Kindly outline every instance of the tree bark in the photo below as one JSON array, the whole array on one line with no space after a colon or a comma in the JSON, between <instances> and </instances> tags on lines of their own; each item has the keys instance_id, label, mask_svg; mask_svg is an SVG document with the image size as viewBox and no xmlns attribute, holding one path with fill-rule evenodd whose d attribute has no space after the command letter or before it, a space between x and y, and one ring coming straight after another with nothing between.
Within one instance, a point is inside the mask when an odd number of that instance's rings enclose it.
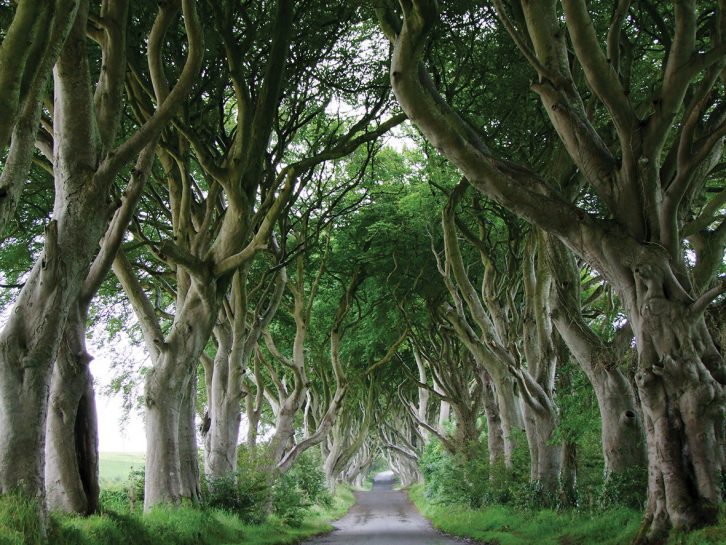
<instances>
[{"instance_id":1,"label":"tree bark","mask_svg":"<svg viewBox=\"0 0 726 545\"><path fill-rule=\"evenodd\" d=\"M681 289L674 289L675 278L669 263L662 257L641 262L634 270L635 291L625 292L625 301L634 329L639 356L639 369L636 375L638 391L643 409L648 450L649 490L643 536L653 540L663 536L669 524L676 528L692 528L715 519L721 496L720 475L724 468L722 437L723 416L724 364L708 333L699 303L677 297Z\"/></svg>"},{"instance_id":2,"label":"tree bark","mask_svg":"<svg viewBox=\"0 0 726 545\"><path fill-rule=\"evenodd\" d=\"M187 295L185 303L177 315L172 330L161 345L161 350L152 356L154 364L146 379L145 392L147 449L145 493L145 510L159 503L179 504L182 498L194 500L198 499L196 440L194 429L194 398L192 391L193 376L202 351L211 333L217 313L216 306L218 299L214 283L194 280Z\"/></svg>"},{"instance_id":3,"label":"tree bark","mask_svg":"<svg viewBox=\"0 0 726 545\"><path fill-rule=\"evenodd\" d=\"M45 456L45 478L48 510L74 513L91 514L97 510L100 490L98 479L99 470L97 422L93 381L89 367L90 357L85 348L85 325L76 311L67 320L64 338L59 349L52 377L46 433Z\"/></svg>"},{"instance_id":4,"label":"tree bark","mask_svg":"<svg viewBox=\"0 0 726 545\"><path fill-rule=\"evenodd\" d=\"M237 441L241 419L241 408L238 400L230 400L227 395L227 386L229 381L228 370L232 341L229 327L225 324L217 327L215 334L217 341L217 350L213 363L213 372L211 376L207 373L208 397L209 428L204 435L205 453L204 461L206 477L213 480L230 476L236 471L236 463Z\"/></svg>"},{"instance_id":5,"label":"tree bark","mask_svg":"<svg viewBox=\"0 0 726 545\"><path fill-rule=\"evenodd\" d=\"M181 497L189 499L192 503L197 504L201 501L201 489L199 465L199 453L197 441L196 410L197 378L196 367L192 372L187 388L182 398L179 425L179 449L181 488Z\"/></svg>"},{"instance_id":6,"label":"tree bark","mask_svg":"<svg viewBox=\"0 0 726 545\"><path fill-rule=\"evenodd\" d=\"M110 214L104 183L94 178L96 156L91 142L85 141L81 130L58 146L55 168L55 202L52 220L46 229L46 238L42 257L35 264L15 303L11 316L0 334L0 427L5 431L0 438L0 493L18 489L44 503L44 439L48 394L53 362L57 353L67 315L80 290L92 257ZM56 91L55 124L59 138L81 128L68 118L71 107L80 104L79 118L84 118L88 96L70 98L70 89L75 83L88 84L83 72L87 62L85 48L85 27L87 8L82 6L56 66ZM90 144L92 149L80 151L77 146Z\"/></svg>"},{"instance_id":7,"label":"tree bark","mask_svg":"<svg viewBox=\"0 0 726 545\"><path fill-rule=\"evenodd\" d=\"M43 105L51 72L73 24L80 4L79 0L59 0L39 3L32 0L19 1L12 21L0 45L0 64L3 68L0 79L0 155L7 153L0 176L0 234L5 232L8 222L15 212L31 163ZM45 154L52 156L49 149L44 149ZM11 144L7 150L8 139Z\"/></svg>"},{"instance_id":8,"label":"tree bark","mask_svg":"<svg viewBox=\"0 0 726 545\"><path fill-rule=\"evenodd\" d=\"M496 393L494 385L490 376L482 370L484 387L484 404L487 422L487 437L489 457L489 463L492 468L505 464L505 452L504 437L499 407L496 398Z\"/></svg>"}]
</instances>

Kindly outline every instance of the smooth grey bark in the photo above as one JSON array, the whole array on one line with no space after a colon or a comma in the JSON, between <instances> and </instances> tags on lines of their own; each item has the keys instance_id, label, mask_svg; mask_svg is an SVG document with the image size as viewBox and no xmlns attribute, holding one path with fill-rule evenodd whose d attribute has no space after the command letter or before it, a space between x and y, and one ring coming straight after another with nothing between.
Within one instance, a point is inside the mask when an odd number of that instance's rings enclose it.
<instances>
[{"instance_id":1,"label":"smooth grey bark","mask_svg":"<svg viewBox=\"0 0 726 545\"><path fill-rule=\"evenodd\" d=\"M145 510L159 503L179 504L184 497L194 501L198 496L198 476L192 388L197 363L214 325L216 293L215 284L212 280L193 279L180 312L176 316L170 332L164 337L156 324L148 326L145 335L147 347L152 349L153 366L146 378L145 390L147 452L145 471ZM143 307L149 302L141 298L140 287L121 257L116 258L114 269L138 313L150 312Z\"/></svg>"},{"instance_id":2,"label":"smooth grey bark","mask_svg":"<svg viewBox=\"0 0 726 545\"><path fill-rule=\"evenodd\" d=\"M431 392L426 388L420 386L418 389L418 397L417 418L419 421L428 422L428 411ZM414 345L413 351L418 371L418 380L420 384L427 384L428 381L427 376L425 363L419 352ZM429 437L429 431L424 429L422 433L423 442L427 442Z\"/></svg>"},{"instance_id":3,"label":"smooth grey bark","mask_svg":"<svg viewBox=\"0 0 726 545\"><path fill-rule=\"evenodd\" d=\"M86 324L91 302L109 271L122 241L134 209L141 195L152 166L157 140L153 139L140 154L121 205L116 211L102 241L100 249L85 279L77 302L71 309L55 364L51 383L50 406L46 430L46 450L45 473L48 510L87 514L97 511L99 498L97 430L93 381L89 367L91 358L86 349Z\"/></svg>"},{"instance_id":4,"label":"smooth grey bark","mask_svg":"<svg viewBox=\"0 0 726 545\"><path fill-rule=\"evenodd\" d=\"M241 420L239 401L236 406L226 399L226 385L228 381L231 348L232 344L231 333L227 324L223 324L216 327L214 333L217 346L215 357L211 363L211 369L205 372L207 388L208 410L207 414L208 422L205 426L204 437L204 470L207 477L212 480L232 474L236 471L236 456L237 444L235 439L239 432L239 427Z\"/></svg>"},{"instance_id":5,"label":"smooth grey bark","mask_svg":"<svg viewBox=\"0 0 726 545\"><path fill-rule=\"evenodd\" d=\"M494 375L490 374L496 395L497 407L501 428L503 447L503 452L505 467L513 469L513 457L516 446L516 433L525 429L521 397L518 392L516 380L507 373L503 373L496 369L492 369Z\"/></svg>"},{"instance_id":6,"label":"smooth grey bark","mask_svg":"<svg viewBox=\"0 0 726 545\"><path fill-rule=\"evenodd\" d=\"M181 496L190 500L195 504L201 502L201 487L198 457L196 414L196 396L197 390L196 369L194 369L183 396L180 409L179 430L179 449L181 492Z\"/></svg>"},{"instance_id":7,"label":"smooth grey bark","mask_svg":"<svg viewBox=\"0 0 726 545\"><path fill-rule=\"evenodd\" d=\"M264 398L264 387L259 358L255 357L252 375L255 379L246 381L243 387L246 393L245 402L247 425L247 429L246 444L248 449L254 450L257 446L258 428L262 413Z\"/></svg>"},{"instance_id":8,"label":"smooth grey bark","mask_svg":"<svg viewBox=\"0 0 726 545\"><path fill-rule=\"evenodd\" d=\"M100 491L98 479L99 468L97 422L93 379L89 367L91 357L85 349L85 323L77 311L69 316L66 323L63 341L59 349L52 375L45 440L45 473L46 499L49 510L86 514L91 514L97 510Z\"/></svg>"},{"instance_id":9,"label":"smooth grey bark","mask_svg":"<svg viewBox=\"0 0 726 545\"><path fill-rule=\"evenodd\" d=\"M343 473L343 481L354 487L360 488L363 486L365 479L374 460L376 450L370 446L369 442L365 442L345 469Z\"/></svg>"},{"instance_id":10,"label":"smooth grey bark","mask_svg":"<svg viewBox=\"0 0 726 545\"><path fill-rule=\"evenodd\" d=\"M373 417L373 408L377 391L372 379L368 387L367 397L365 403L361 402L358 406L349 407L338 416L328 435L328 453L323 464L323 468L329 489L334 490L337 484L341 479L341 475L350 462L363 446L368 435Z\"/></svg>"},{"instance_id":11,"label":"smooth grey bark","mask_svg":"<svg viewBox=\"0 0 726 545\"><path fill-rule=\"evenodd\" d=\"M274 316L280 303L287 281L287 274L285 268L280 269L272 278L273 285L269 299L257 301L256 307L251 310L246 287L248 266L237 272L233 281L233 296L220 325L215 328L218 350L211 367L206 369L208 400L209 429L205 432L205 473L213 480L230 475L236 470L237 454L243 397L245 393L244 382L245 370L262 333ZM249 425L255 429L252 433L256 434L255 412L253 407ZM250 325L249 314L254 311L254 317Z\"/></svg>"},{"instance_id":12,"label":"smooth grey bark","mask_svg":"<svg viewBox=\"0 0 726 545\"><path fill-rule=\"evenodd\" d=\"M437 428L440 433L445 433L446 424L450 421L450 404L442 398L439 403L439 407L437 423ZM435 393L439 394L443 394L438 384L434 384Z\"/></svg>"},{"instance_id":13,"label":"smooth grey bark","mask_svg":"<svg viewBox=\"0 0 726 545\"><path fill-rule=\"evenodd\" d=\"M86 162L94 159L88 153L78 156L74 145L83 140L82 135L57 147L56 176L56 198L53 219L48 225L42 258L37 261L17 299L7 324L0 333L0 426L4 431L0 440L0 493L18 488L42 501L43 491L43 461L45 422L51 366L57 352L68 311L80 288L92 255L105 223L103 208L97 204L106 202L106 195L89 189L95 167L81 172L74 165L90 166ZM67 94L77 79L84 84L83 71L86 56L78 50L85 44L85 37L79 29L85 24L87 6L81 6L72 32L61 54L56 70L56 127L59 132L79 131L83 129L68 118L68 109L73 105ZM79 78L69 73L69 65L81 63ZM93 210L94 221L89 221L83 207ZM87 96L80 99L82 116L86 105ZM69 161L73 154L75 163Z\"/></svg>"},{"instance_id":14,"label":"smooth grey bark","mask_svg":"<svg viewBox=\"0 0 726 545\"><path fill-rule=\"evenodd\" d=\"M554 345L553 328L551 317L550 296L552 285L552 276L549 270L543 246L543 234L534 232L528 254L523 262L524 290L525 304L523 326L524 339L523 343L525 356L527 361L527 372L518 375L525 402L525 429L529 440L532 482L540 482L547 493L554 494L558 488L561 464L561 445L553 443L553 434L559 422L557 408L554 402L555 379L557 355Z\"/></svg>"}]
</instances>

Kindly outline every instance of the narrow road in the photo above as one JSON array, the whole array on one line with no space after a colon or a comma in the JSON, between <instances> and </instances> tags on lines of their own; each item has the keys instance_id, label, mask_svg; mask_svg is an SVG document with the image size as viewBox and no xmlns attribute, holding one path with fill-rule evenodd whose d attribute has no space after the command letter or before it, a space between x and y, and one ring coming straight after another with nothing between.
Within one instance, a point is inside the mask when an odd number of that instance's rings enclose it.
<instances>
[{"instance_id":1,"label":"narrow road","mask_svg":"<svg viewBox=\"0 0 726 545\"><path fill-rule=\"evenodd\" d=\"M461 545L462 542L447 537L433 529L428 521L420 515L403 492L393 490L393 475L389 472L380 474L376 477L371 491L356 493L357 503L344 518L334 523L336 530L329 534L306 542L302 545Z\"/></svg>"}]
</instances>

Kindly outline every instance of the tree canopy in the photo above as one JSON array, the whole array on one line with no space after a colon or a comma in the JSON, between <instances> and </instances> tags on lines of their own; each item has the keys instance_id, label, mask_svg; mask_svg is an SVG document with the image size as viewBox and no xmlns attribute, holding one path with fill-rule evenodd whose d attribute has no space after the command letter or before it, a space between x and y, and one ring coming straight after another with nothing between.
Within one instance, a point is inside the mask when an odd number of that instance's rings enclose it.
<instances>
[{"instance_id":1,"label":"tree canopy","mask_svg":"<svg viewBox=\"0 0 726 545\"><path fill-rule=\"evenodd\" d=\"M726 8L722 0L645 1L381 0L332 4L317 0L199 1L0 0L0 303L4 311L0 340L0 496L18 492L36 500L41 523L49 510L91 514L99 509L97 421L89 339L92 324L105 327L111 337L123 329L150 361L142 374L130 369L124 379L141 393L147 440L143 505L197 503L242 479L243 458L274 481L318 451L327 486L360 480L383 458L406 485L424 478L433 492L473 504L519 502L528 489L528 505L581 509L587 495L644 509L637 544L665 542L669 532L718 523L726 464L724 321ZM453 485L458 470L470 475L468 488Z\"/></svg>"}]
</instances>

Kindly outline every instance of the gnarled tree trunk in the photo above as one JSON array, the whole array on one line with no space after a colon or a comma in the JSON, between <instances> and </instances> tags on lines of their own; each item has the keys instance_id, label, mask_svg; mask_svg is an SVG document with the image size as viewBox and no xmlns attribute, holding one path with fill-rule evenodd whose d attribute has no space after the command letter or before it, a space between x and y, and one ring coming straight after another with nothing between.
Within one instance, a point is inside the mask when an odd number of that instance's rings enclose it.
<instances>
[{"instance_id":1,"label":"gnarled tree trunk","mask_svg":"<svg viewBox=\"0 0 726 545\"><path fill-rule=\"evenodd\" d=\"M624 299L635 334L639 360L639 366L636 379L643 409L649 459L649 489L644 530L651 540L668 527L666 521L678 528L691 528L715 518L718 504L721 500L720 477L724 469L723 446L720 442L723 436L725 367L723 361L712 341L703 317L706 302L710 297L693 302L681 289L666 258L656 252L643 252L643 258L633 269L634 289L624 290Z\"/></svg>"},{"instance_id":2,"label":"gnarled tree trunk","mask_svg":"<svg viewBox=\"0 0 726 545\"><path fill-rule=\"evenodd\" d=\"M605 343L588 326L582 316L580 305L580 276L571 253L560 241L548 236L546 241L550 266L554 275L555 288L553 292L553 322L568 348L586 375L594 390L601 418L601 432L606 478L646 465L646 458L643 426L632 385L620 368L624 350L620 350L616 343Z\"/></svg>"},{"instance_id":3,"label":"gnarled tree trunk","mask_svg":"<svg viewBox=\"0 0 726 545\"><path fill-rule=\"evenodd\" d=\"M216 313L215 302L217 298L213 281L202 287L195 281L187 295L187 300L164 343L160 352L153 356L154 364L146 379L145 392L147 446L145 473L145 510L159 503L178 504L182 498L198 499L198 485L194 485L197 460L195 447L194 454L190 453L192 443L196 443L194 432L194 397L192 391L193 378L201 352L211 333Z\"/></svg>"},{"instance_id":4,"label":"gnarled tree trunk","mask_svg":"<svg viewBox=\"0 0 726 545\"><path fill-rule=\"evenodd\" d=\"M64 338L57 355L51 382L45 442L45 478L48 509L74 513L91 514L97 510L100 490L98 479L99 470L97 424L94 387L89 365L91 358L85 348L85 326L77 311L67 319Z\"/></svg>"}]
</instances>

